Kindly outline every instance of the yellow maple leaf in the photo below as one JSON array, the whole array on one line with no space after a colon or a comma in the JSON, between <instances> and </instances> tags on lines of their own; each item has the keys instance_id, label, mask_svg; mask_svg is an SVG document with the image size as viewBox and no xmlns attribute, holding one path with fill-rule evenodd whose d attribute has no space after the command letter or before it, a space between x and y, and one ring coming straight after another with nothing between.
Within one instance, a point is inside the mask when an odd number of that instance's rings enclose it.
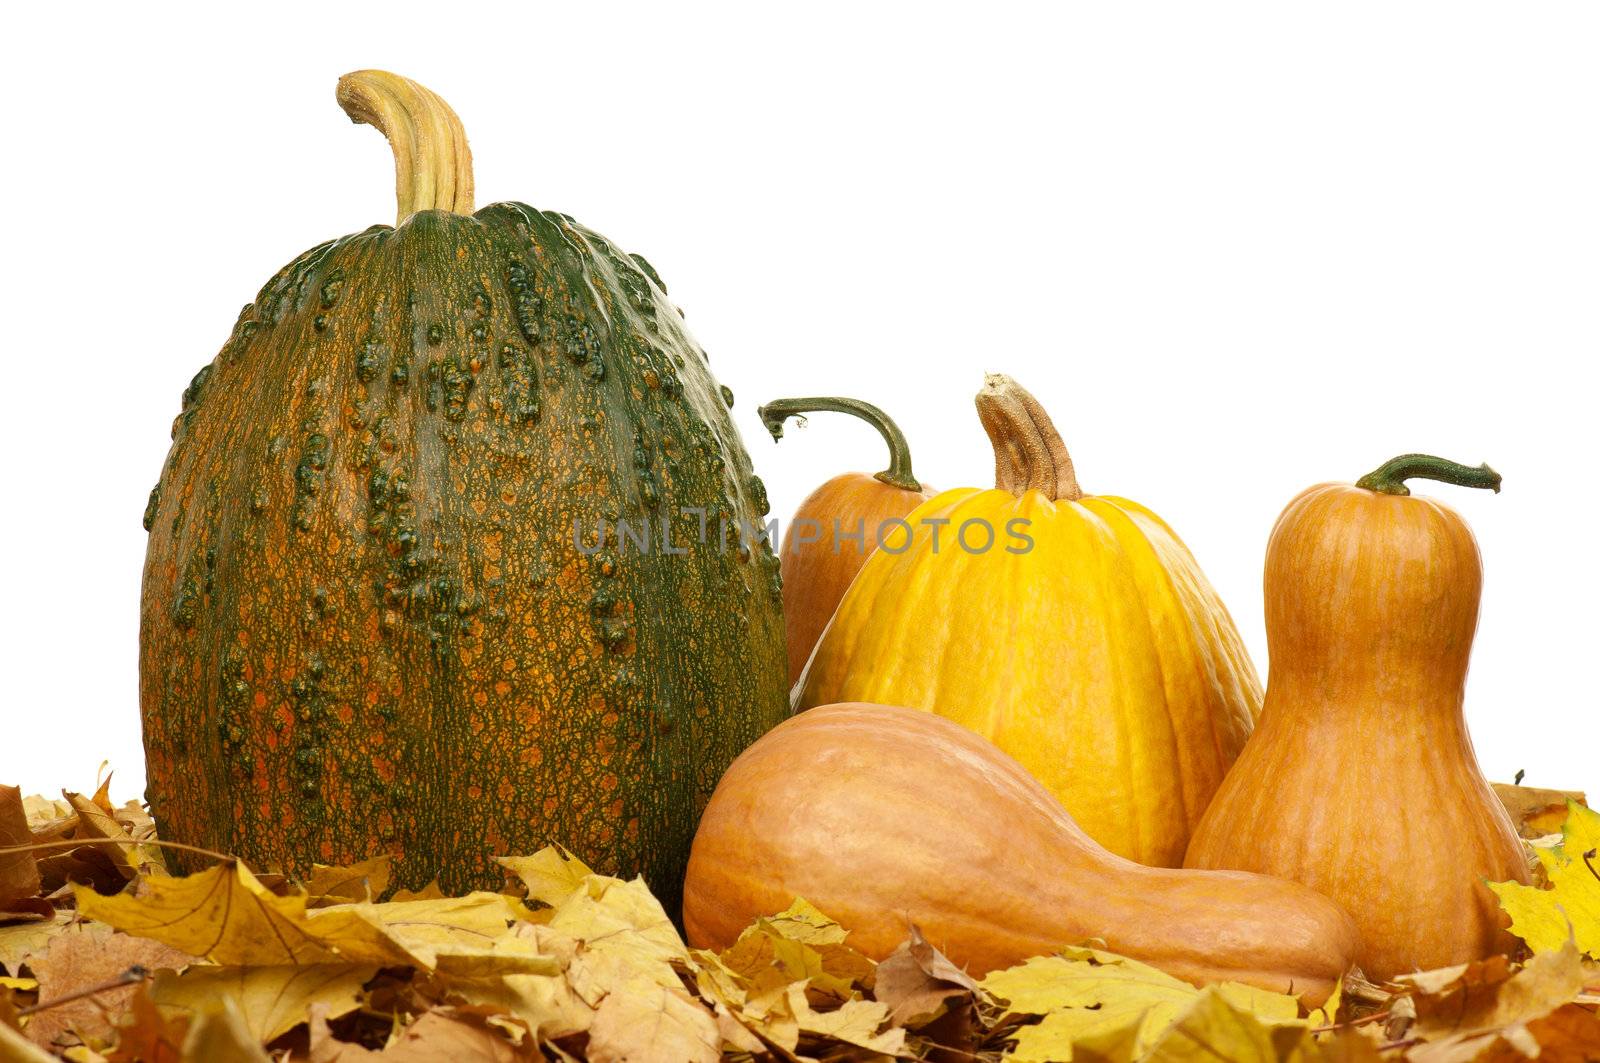
<instances>
[{"instance_id":1,"label":"yellow maple leaf","mask_svg":"<svg viewBox=\"0 0 1600 1063\"><path fill-rule=\"evenodd\" d=\"M391 857L386 854L348 865L329 865L314 863L309 881L304 884L312 904L373 901L387 890L391 873Z\"/></svg>"},{"instance_id":2,"label":"yellow maple leaf","mask_svg":"<svg viewBox=\"0 0 1600 1063\"><path fill-rule=\"evenodd\" d=\"M590 868L563 847L551 845L530 856L497 857L497 862L519 877L526 887L530 899L554 907L558 906L580 887L586 878L594 874Z\"/></svg>"},{"instance_id":3,"label":"yellow maple leaf","mask_svg":"<svg viewBox=\"0 0 1600 1063\"><path fill-rule=\"evenodd\" d=\"M860 996L859 987L870 982L875 966L872 961L844 943L849 932L803 899L796 899L789 908L775 916L759 919L719 956L711 971L727 972L742 982L745 991L761 991L803 980L820 995L817 1002L850 1000Z\"/></svg>"},{"instance_id":4,"label":"yellow maple leaf","mask_svg":"<svg viewBox=\"0 0 1600 1063\"><path fill-rule=\"evenodd\" d=\"M329 1019L348 1013L358 1006L363 984L376 973L376 967L323 964L310 966L215 967L194 965L181 974L166 971L157 975L150 995L166 1017L188 1017L215 1009L223 998L233 1001L246 1030L256 1042L268 1042L305 1021L311 1004L324 1004Z\"/></svg>"},{"instance_id":5,"label":"yellow maple leaf","mask_svg":"<svg viewBox=\"0 0 1600 1063\"><path fill-rule=\"evenodd\" d=\"M569 967L568 975L579 995L596 1006L607 992L633 982L675 988L682 984L675 965L689 966L689 952L661 905L641 879L628 881L592 874L557 907L546 924L550 930L569 936L578 943L576 958L583 962Z\"/></svg>"},{"instance_id":6,"label":"yellow maple leaf","mask_svg":"<svg viewBox=\"0 0 1600 1063\"><path fill-rule=\"evenodd\" d=\"M0 1022L0 1063L57 1063L57 1057L46 1052L31 1042L27 1037L4 1022Z\"/></svg>"},{"instance_id":7,"label":"yellow maple leaf","mask_svg":"<svg viewBox=\"0 0 1600 1063\"><path fill-rule=\"evenodd\" d=\"M729 1048L748 1052L752 1030L789 1053L794 1051L803 1032L891 1055L904 1047L904 1031L877 1032L888 1014L888 1006L862 999L862 988L871 983L876 964L844 943L849 931L801 898L782 913L757 920L722 954L696 949L691 954L695 983L702 997L711 1003Z\"/></svg>"},{"instance_id":8,"label":"yellow maple leaf","mask_svg":"<svg viewBox=\"0 0 1600 1063\"><path fill-rule=\"evenodd\" d=\"M103 896L83 887L75 887L80 913L130 934L151 938L223 965L371 964L381 966L414 966L428 971L444 965L455 969L555 973L561 965L514 939L509 930L524 908L513 898L483 891L458 898L398 902L345 904L309 910L304 892L280 897L265 888L245 866L232 861L180 879L155 873L141 878L139 893Z\"/></svg>"},{"instance_id":9,"label":"yellow maple leaf","mask_svg":"<svg viewBox=\"0 0 1600 1063\"><path fill-rule=\"evenodd\" d=\"M151 938L222 965L279 965L317 963L360 963L425 966L398 944L384 929L339 907L309 914L303 893L280 897L267 890L244 865L232 860L182 878L153 873L140 879L140 893L103 896L84 886L74 886L79 913L133 935Z\"/></svg>"},{"instance_id":10,"label":"yellow maple leaf","mask_svg":"<svg viewBox=\"0 0 1600 1063\"><path fill-rule=\"evenodd\" d=\"M512 933L513 923L527 911L514 897L479 890L461 897L341 905L312 911L308 924L317 928L323 919L344 914L355 915L380 928L424 968L463 975L487 975L497 973L558 973L562 965L539 951L532 939Z\"/></svg>"},{"instance_id":11,"label":"yellow maple leaf","mask_svg":"<svg viewBox=\"0 0 1600 1063\"><path fill-rule=\"evenodd\" d=\"M807 1034L829 1038L886 1055L898 1055L906 1045L906 1030L897 1027L879 1032L889 1014L888 1006L879 1002L861 999L851 1000L834 1009L824 1011L814 1010L807 999L803 982L788 986L788 1003L800 1029Z\"/></svg>"},{"instance_id":12,"label":"yellow maple leaf","mask_svg":"<svg viewBox=\"0 0 1600 1063\"><path fill-rule=\"evenodd\" d=\"M51 939L74 919L74 913L58 911L51 920L33 920L0 926L0 966L14 974L26 957L47 947Z\"/></svg>"},{"instance_id":13,"label":"yellow maple leaf","mask_svg":"<svg viewBox=\"0 0 1600 1063\"><path fill-rule=\"evenodd\" d=\"M1111 1058L1136 1058L1152 1050L1173 1023L1195 1006L1203 991L1146 964L1097 949L1076 946L1051 957L1035 957L1018 966L989 974L980 984L983 990L1005 1001L1011 1013L1042 1016L1040 1023L1019 1028L1015 1046L1005 1058L1030 1063L1057 1063L1070 1059L1073 1043L1094 1042L1095 1054ZM1258 1017L1262 1025L1306 1027L1295 998L1229 982L1205 990L1235 1012Z\"/></svg>"},{"instance_id":14,"label":"yellow maple leaf","mask_svg":"<svg viewBox=\"0 0 1600 1063\"><path fill-rule=\"evenodd\" d=\"M613 996L633 997L661 1004L660 989L681 991L683 983L677 970L691 966L688 951L660 904L640 879L628 882L590 872L577 860L547 850L533 858L509 858L514 871L531 875L530 897L547 903L553 898L559 903L539 923L519 922L509 937L551 964L550 970L485 977L483 971L464 971L440 960L450 993L472 1004L502 1009L547 1038L589 1030L599 1008ZM573 887L563 868L574 864L585 872ZM510 949L504 938L497 945Z\"/></svg>"},{"instance_id":15,"label":"yellow maple leaf","mask_svg":"<svg viewBox=\"0 0 1600 1063\"><path fill-rule=\"evenodd\" d=\"M526 1024L529 1030L544 1038L558 1038L586 1031L593 1021L594 1009L575 992L565 976L508 974L490 978L450 978L447 989L452 998L458 997L471 1005L483 1007L511 1016Z\"/></svg>"},{"instance_id":16,"label":"yellow maple leaf","mask_svg":"<svg viewBox=\"0 0 1600 1063\"><path fill-rule=\"evenodd\" d=\"M714 1063L721 1058L721 1039L715 1019L705 1007L690 998L682 989L653 986L641 992L609 994L600 1005L590 1026L586 1054L593 1063L621 1063L625 1061L657 1059L686 1063Z\"/></svg>"},{"instance_id":17,"label":"yellow maple leaf","mask_svg":"<svg viewBox=\"0 0 1600 1063\"><path fill-rule=\"evenodd\" d=\"M1213 1063L1220 1059L1243 1063L1296 1063L1318 1059L1320 1055L1308 1027L1268 1021L1237 1002L1220 986L1210 986L1200 992L1188 1008L1169 1025L1142 1059L1140 1063Z\"/></svg>"},{"instance_id":18,"label":"yellow maple leaf","mask_svg":"<svg viewBox=\"0 0 1600 1063\"><path fill-rule=\"evenodd\" d=\"M224 998L212 1009L198 1014L190 1026L183 1047L183 1059L197 1061L226 1061L230 1063L271 1063L271 1059L251 1034L235 1003L230 999Z\"/></svg>"},{"instance_id":19,"label":"yellow maple leaf","mask_svg":"<svg viewBox=\"0 0 1600 1063\"><path fill-rule=\"evenodd\" d=\"M1537 844L1533 847L1551 887L1545 890L1512 882L1488 884L1499 897L1501 906L1512 918L1511 931L1525 941L1535 952L1559 951L1569 939L1575 942L1580 951L1600 960L1600 813L1569 800L1561 838L1552 844Z\"/></svg>"}]
</instances>

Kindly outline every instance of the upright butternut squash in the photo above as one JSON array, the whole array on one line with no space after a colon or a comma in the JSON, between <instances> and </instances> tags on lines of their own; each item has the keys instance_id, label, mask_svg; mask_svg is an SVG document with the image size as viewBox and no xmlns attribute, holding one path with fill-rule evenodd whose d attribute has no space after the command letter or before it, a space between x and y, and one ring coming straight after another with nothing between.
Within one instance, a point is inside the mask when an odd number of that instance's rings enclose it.
<instances>
[{"instance_id":1,"label":"upright butternut squash","mask_svg":"<svg viewBox=\"0 0 1600 1063\"><path fill-rule=\"evenodd\" d=\"M1265 706L1257 728L1196 830L1185 861L1189 867L1242 869L1295 878L1339 901L1357 919L1365 944L1360 963L1370 978L1466 962L1510 947L1505 921L1484 879L1527 881L1523 851L1510 820L1478 768L1462 712L1464 683L1478 614L1482 574L1477 543L1463 519L1442 503L1410 496L1405 479L1419 477L1498 491L1501 478L1486 466L1470 468L1427 455L1404 455L1351 484L1321 484L1300 494L1281 515L1269 543L1265 574L1266 620L1271 666Z\"/></svg>"},{"instance_id":2,"label":"upright butternut squash","mask_svg":"<svg viewBox=\"0 0 1600 1063\"><path fill-rule=\"evenodd\" d=\"M781 439L786 419L817 411L846 412L871 424L883 437L891 455L888 468L874 474L848 472L829 479L804 499L785 529L780 552L790 684L797 680L843 595L885 531L935 493L916 479L906 438L892 419L878 407L855 399L832 397L777 399L756 411L774 440Z\"/></svg>"},{"instance_id":3,"label":"upright butternut squash","mask_svg":"<svg viewBox=\"0 0 1600 1063\"><path fill-rule=\"evenodd\" d=\"M1337 905L1304 886L1267 876L1146 867L1115 856L1093 842L1025 767L971 731L934 714L897 707L857 704L823 706L782 723L735 759L706 808L691 852L682 914L690 943L701 947L726 948L753 919L805 898L852 931L851 945L881 959L901 942L911 921L956 962L978 975L1097 936L1114 950L1196 983L1233 979L1322 1001L1349 965L1358 947L1355 927Z\"/></svg>"},{"instance_id":4,"label":"upright butternut squash","mask_svg":"<svg viewBox=\"0 0 1600 1063\"><path fill-rule=\"evenodd\" d=\"M975 402L993 445L997 488L947 490L915 509L872 555L843 598L796 691L798 708L848 700L903 705L939 713L992 740L1033 772L1090 836L1109 850L1143 863L1177 866L1191 831L1250 732L1260 701L1259 682L1231 618L1187 548L1159 517L1134 501L1083 493L1065 447L1041 404L1009 377L992 374Z\"/></svg>"}]
</instances>

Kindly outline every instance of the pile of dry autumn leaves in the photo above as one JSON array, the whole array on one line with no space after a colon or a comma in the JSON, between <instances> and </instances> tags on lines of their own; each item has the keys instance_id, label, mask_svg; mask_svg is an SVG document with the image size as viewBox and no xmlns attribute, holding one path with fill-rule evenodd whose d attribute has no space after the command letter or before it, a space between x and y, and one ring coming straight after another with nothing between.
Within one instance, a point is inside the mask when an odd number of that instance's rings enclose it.
<instances>
[{"instance_id":1,"label":"pile of dry autumn leaves","mask_svg":"<svg viewBox=\"0 0 1600 1063\"><path fill-rule=\"evenodd\" d=\"M1372 985L1353 973L1324 1008L1308 1014L1294 999L1233 984L1197 990L1142 964L1084 944L975 981L911 928L899 952L878 964L851 949L846 931L803 901L750 927L733 947L719 954L688 948L644 883L599 876L561 849L506 859L508 890L449 898L432 889L376 901L389 891L386 860L317 869L307 882L291 882L226 859L188 878L166 875L151 821L137 802L113 806L106 781L92 798L69 792L58 802L0 787L0 1061L214 1061L289 1059L314 1061L708 1060L1130 1061L1135 1060L1600 1060L1600 814L1548 791L1501 788L1528 837L1559 830L1530 843L1541 872L1539 887L1496 887L1527 952Z\"/></svg>"}]
</instances>

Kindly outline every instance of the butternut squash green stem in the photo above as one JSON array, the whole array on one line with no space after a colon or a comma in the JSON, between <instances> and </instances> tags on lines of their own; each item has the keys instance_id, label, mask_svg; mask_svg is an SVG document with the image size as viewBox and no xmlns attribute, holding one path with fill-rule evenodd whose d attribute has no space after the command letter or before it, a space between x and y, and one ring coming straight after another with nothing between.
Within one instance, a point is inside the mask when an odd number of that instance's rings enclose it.
<instances>
[{"instance_id":1,"label":"butternut squash green stem","mask_svg":"<svg viewBox=\"0 0 1600 1063\"><path fill-rule=\"evenodd\" d=\"M461 120L441 97L414 81L386 71L364 70L347 74L338 81L336 100L354 123L374 125L388 140L396 160L397 226L419 211L442 210L459 214L472 214L474 194L471 154Z\"/></svg>"},{"instance_id":2,"label":"butternut squash green stem","mask_svg":"<svg viewBox=\"0 0 1600 1063\"><path fill-rule=\"evenodd\" d=\"M874 474L875 478L890 485L912 491L921 490L921 485L913 472L909 447L901 430L883 410L865 401L840 397L804 397L775 400L759 408L757 414L775 441L782 438L784 421L788 418L814 412L839 412L857 417L874 427L883 438L889 450L890 462L887 469Z\"/></svg>"},{"instance_id":3,"label":"butternut squash green stem","mask_svg":"<svg viewBox=\"0 0 1600 1063\"><path fill-rule=\"evenodd\" d=\"M1019 496L1030 490L1039 491L1052 501L1075 501L1085 496L1076 478L1072 460L1060 436L1042 405L1013 379L1003 374L986 374L985 384L975 400L980 420L991 441L995 457L996 487Z\"/></svg>"},{"instance_id":4,"label":"butternut squash green stem","mask_svg":"<svg viewBox=\"0 0 1600 1063\"><path fill-rule=\"evenodd\" d=\"M1464 487L1492 490L1498 494L1501 484L1501 476L1486 464L1472 467L1427 454L1407 454L1393 458L1357 481L1356 486L1381 493L1405 496L1411 493L1404 481L1410 478L1425 478Z\"/></svg>"}]
</instances>

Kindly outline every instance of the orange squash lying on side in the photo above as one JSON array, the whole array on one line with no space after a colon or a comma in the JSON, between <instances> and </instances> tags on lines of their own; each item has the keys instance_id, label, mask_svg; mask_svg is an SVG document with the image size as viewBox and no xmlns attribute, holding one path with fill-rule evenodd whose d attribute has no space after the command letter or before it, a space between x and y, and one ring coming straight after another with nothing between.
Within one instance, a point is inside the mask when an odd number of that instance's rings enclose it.
<instances>
[{"instance_id":1,"label":"orange squash lying on side","mask_svg":"<svg viewBox=\"0 0 1600 1063\"><path fill-rule=\"evenodd\" d=\"M1259 875L1146 867L1111 854L1084 834L1056 800L1019 763L974 733L935 714L897 707L845 703L820 707L784 722L744 752L725 775L705 811L691 854L682 913L690 942L699 947L726 948L754 918L778 912L801 896L852 931L851 944L878 959L896 948L912 921L957 964L979 974L1097 936L1114 950L1196 983L1235 980L1319 1002L1329 994L1357 952L1357 931L1337 905L1303 885Z\"/></svg>"},{"instance_id":2,"label":"orange squash lying on side","mask_svg":"<svg viewBox=\"0 0 1600 1063\"><path fill-rule=\"evenodd\" d=\"M1484 880L1528 880L1523 850L1508 816L1479 770L1462 713L1464 685L1479 608L1482 573L1477 545L1466 523L1446 505L1410 496L1403 480L1419 476L1498 491L1500 477L1485 466L1474 469L1424 455L1404 455L1354 484L1323 484L1303 492L1282 513L1269 543L1265 575L1266 619L1271 665L1265 704L1257 729L1195 830L1185 865L1257 871L1302 881L1342 903L1359 923L1365 943L1360 966L1373 979L1471 961L1512 947L1505 918Z\"/></svg>"}]
</instances>

